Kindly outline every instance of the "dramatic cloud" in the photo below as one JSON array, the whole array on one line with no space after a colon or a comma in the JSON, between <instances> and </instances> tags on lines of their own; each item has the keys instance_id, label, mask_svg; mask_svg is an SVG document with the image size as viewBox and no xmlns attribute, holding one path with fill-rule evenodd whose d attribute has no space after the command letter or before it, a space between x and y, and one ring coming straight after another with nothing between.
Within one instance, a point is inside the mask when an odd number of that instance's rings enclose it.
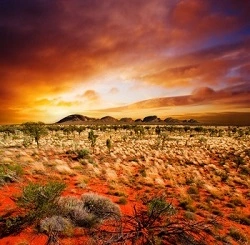
<instances>
[{"instance_id":1,"label":"dramatic cloud","mask_svg":"<svg viewBox=\"0 0 250 245\"><path fill-rule=\"evenodd\" d=\"M87 92L86 90L82 96L83 97L91 101L95 101L99 100L99 96L97 92L93 90L87 90Z\"/></svg>"},{"instance_id":2,"label":"dramatic cloud","mask_svg":"<svg viewBox=\"0 0 250 245\"><path fill-rule=\"evenodd\" d=\"M85 110L83 102L84 96L79 98L79 91L86 91L85 99L91 101L87 109L95 109L102 101L102 108L107 107L111 104L119 105L130 102L144 100L146 95L150 98L162 96L158 88L169 96L184 96L189 94L197 87L209 87L215 91L244 83L249 83L250 59L250 21L249 16L250 2L234 0L135 0L131 1L123 0L107 0L103 1L95 0L28 0L24 1L10 0L2 0L0 6L0 99L2 116L0 123L20 122L29 118L27 108L33 108L31 120L34 114L40 119L49 122L54 120L50 111L58 108L58 113L78 112L81 108ZM143 87L138 94L135 89L128 93L130 87L135 87ZM109 102L106 97L108 93L113 102Z\"/></svg>"},{"instance_id":3,"label":"dramatic cloud","mask_svg":"<svg viewBox=\"0 0 250 245\"><path fill-rule=\"evenodd\" d=\"M212 89L208 87L203 87L195 89L192 93L192 97L195 98L200 99L212 97L214 95L215 95L216 92Z\"/></svg>"}]
</instances>

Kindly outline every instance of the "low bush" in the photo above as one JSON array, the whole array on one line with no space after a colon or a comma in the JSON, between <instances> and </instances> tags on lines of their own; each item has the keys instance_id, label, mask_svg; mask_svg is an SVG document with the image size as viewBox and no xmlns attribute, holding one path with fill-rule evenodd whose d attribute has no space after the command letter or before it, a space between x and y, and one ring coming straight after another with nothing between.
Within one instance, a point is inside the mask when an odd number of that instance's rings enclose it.
<instances>
[{"instance_id":1,"label":"low bush","mask_svg":"<svg viewBox=\"0 0 250 245\"><path fill-rule=\"evenodd\" d=\"M240 242L247 242L247 239L245 235L243 234L238 230L234 228L230 228L229 233L229 234L235 241Z\"/></svg>"},{"instance_id":2,"label":"low bush","mask_svg":"<svg viewBox=\"0 0 250 245\"><path fill-rule=\"evenodd\" d=\"M48 235L48 240L46 244L50 245L48 244L54 245L59 244L59 235L71 235L73 230L73 226L70 220L61 216L53 216L51 217L47 217L40 221L40 232L42 232Z\"/></svg>"},{"instance_id":3,"label":"low bush","mask_svg":"<svg viewBox=\"0 0 250 245\"><path fill-rule=\"evenodd\" d=\"M30 216L34 216L34 218L39 219L43 217L46 217L50 215L56 214L58 211L57 199L65 188L67 186L63 183L57 182L48 182L50 183L44 185L31 183L24 187L23 192L21 196L17 198L17 202L18 206L27 210Z\"/></svg>"},{"instance_id":4,"label":"low bush","mask_svg":"<svg viewBox=\"0 0 250 245\"><path fill-rule=\"evenodd\" d=\"M246 206L242 199L237 197L234 197L230 199L228 203L230 203L234 205L234 206L245 207Z\"/></svg>"},{"instance_id":5,"label":"low bush","mask_svg":"<svg viewBox=\"0 0 250 245\"><path fill-rule=\"evenodd\" d=\"M245 225L250 226L250 217L248 217L242 214L232 213L234 214L230 214L228 217L228 219L232 220L238 223Z\"/></svg>"},{"instance_id":6,"label":"low bush","mask_svg":"<svg viewBox=\"0 0 250 245\"><path fill-rule=\"evenodd\" d=\"M4 184L9 182L13 182L18 181L18 180L23 174L23 168L18 164L10 164L8 165L0 165L0 186Z\"/></svg>"},{"instance_id":7,"label":"low bush","mask_svg":"<svg viewBox=\"0 0 250 245\"><path fill-rule=\"evenodd\" d=\"M114 224L111 223L110 226L100 226L91 233L93 240L97 242L103 241L99 244L140 244L144 245L149 244L163 244L170 245L174 244L183 245L204 245L206 241L206 236L210 236L210 240L214 238L210 228L211 224L193 221L188 218L188 220L176 215L176 209L162 197L157 197L148 201L144 201L144 205L139 210L135 207L132 215L126 215L122 217L120 223L118 224L120 228L114 231Z\"/></svg>"},{"instance_id":8,"label":"low bush","mask_svg":"<svg viewBox=\"0 0 250 245\"><path fill-rule=\"evenodd\" d=\"M158 244L203 245L208 234L210 241L212 235L211 224L194 221L195 217L191 212L186 213L186 218L180 217L172 204L166 201L164 196L157 197L149 199L144 198L139 211L134 205L133 214L122 216L118 205L114 203L108 198L92 193L83 194L80 199L73 197L62 197L60 196L65 186L63 183L51 182L45 185L31 184L27 185L23 190L23 194L17 199L17 203L23 210L25 214L15 217L0 218L0 238L14 233L18 233L28 226L39 225L39 231L48 235L48 239L47 244L59 244L59 235L71 235L74 228L79 227L83 228L87 239L98 242L98 244Z\"/></svg>"},{"instance_id":9,"label":"low bush","mask_svg":"<svg viewBox=\"0 0 250 245\"><path fill-rule=\"evenodd\" d=\"M86 149L81 149L83 150L78 150L76 151L78 159L83 159L88 157L89 155L89 151Z\"/></svg>"},{"instance_id":10,"label":"low bush","mask_svg":"<svg viewBox=\"0 0 250 245\"><path fill-rule=\"evenodd\" d=\"M83 207L90 213L92 213L101 219L115 218L120 217L121 213L120 212L119 206L115 204L109 199L105 197L103 197L93 193L86 193L81 196L81 199L83 203Z\"/></svg>"},{"instance_id":11,"label":"low bush","mask_svg":"<svg viewBox=\"0 0 250 245\"><path fill-rule=\"evenodd\" d=\"M57 203L60 210L60 213L65 216L69 216L72 211L79 205L82 203L78 198L69 196L64 196L66 197L62 197L58 198L58 199Z\"/></svg>"},{"instance_id":12,"label":"low bush","mask_svg":"<svg viewBox=\"0 0 250 245\"><path fill-rule=\"evenodd\" d=\"M0 219L0 239L4 237L8 236L12 234L16 234L20 232L28 226L33 225L37 225L41 219L57 214L58 212L57 198L58 198L65 187L65 184L56 182L50 182L45 185L35 184L31 183L24 187L22 195L16 198L17 205L21 208L21 214L16 216L9 214L3 215Z\"/></svg>"},{"instance_id":13,"label":"low bush","mask_svg":"<svg viewBox=\"0 0 250 245\"><path fill-rule=\"evenodd\" d=\"M56 216L47 217L41 220L40 223L40 231L50 235L54 233L59 233L67 235L67 234L71 233L73 226L70 220L61 216L58 216L54 215Z\"/></svg>"},{"instance_id":14,"label":"low bush","mask_svg":"<svg viewBox=\"0 0 250 245\"><path fill-rule=\"evenodd\" d=\"M195 195L199 194L199 191L197 187L195 186L191 186L187 189L187 193L189 194L193 194Z\"/></svg>"},{"instance_id":15,"label":"low bush","mask_svg":"<svg viewBox=\"0 0 250 245\"><path fill-rule=\"evenodd\" d=\"M93 227L99 224L103 221L109 219L118 219L121 215L120 210L118 205L114 204L110 199L98 195L93 193L87 193L82 195L80 200L74 197L63 197L59 198L58 203L59 207L61 211L65 216L70 218L75 225L80 227L89 228Z\"/></svg>"}]
</instances>

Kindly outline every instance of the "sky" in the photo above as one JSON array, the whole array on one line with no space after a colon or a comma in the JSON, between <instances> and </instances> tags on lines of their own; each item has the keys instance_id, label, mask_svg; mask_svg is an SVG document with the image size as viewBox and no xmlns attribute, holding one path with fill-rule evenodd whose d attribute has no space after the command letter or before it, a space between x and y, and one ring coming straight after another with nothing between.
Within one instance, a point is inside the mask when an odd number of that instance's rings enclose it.
<instances>
[{"instance_id":1,"label":"sky","mask_svg":"<svg viewBox=\"0 0 250 245\"><path fill-rule=\"evenodd\" d=\"M117 118L128 117L137 118L155 114L164 119L168 117L182 117L214 115L213 120L226 114L228 123L235 119L236 113L241 113L241 119L250 126L250 20L249 16L250 0L89 0L0 0L0 124L22 123L28 121L42 121L46 123L53 123L70 114L81 114L87 116L103 117L109 115Z\"/></svg>"}]
</instances>

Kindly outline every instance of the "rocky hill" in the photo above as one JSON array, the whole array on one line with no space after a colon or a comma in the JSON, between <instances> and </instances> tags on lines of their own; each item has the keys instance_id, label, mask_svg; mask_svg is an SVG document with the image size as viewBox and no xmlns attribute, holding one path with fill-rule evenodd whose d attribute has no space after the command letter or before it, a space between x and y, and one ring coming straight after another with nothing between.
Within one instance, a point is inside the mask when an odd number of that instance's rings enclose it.
<instances>
[{"instance_id":1,"label":"rocky hill","mask_svg":"<svg viewBox=\"0 0 250 245\"><path fill-rule=\"evenodd\" d=\"M66 124L64 123L69 124L75 124L83 122L92 121L96 120L96 119L85 116L78 114L74 114L67 116L57 122L59 124Z\"/></svg>"},{"instance_id":2,"label":"rocky hill","mask_svg":"<svg viewBox=\"0 0 250 245\"><path fill-rule=\"evenodd\" d=\"M159 118L155 115L151 116L147 116L142 119L138 119L134 120L131 118L121 118L120 120L110 116L106 116L99 119L100 118L93 118L85 116L78 114L73 114L63 118L57 122L55 123L60 124L131 124L135 123L136 124L169 124L195 124L199 123L196 120L192 119L184 120L180 120L172 118L167 118L163 120Z\"/></svg>"}]
</instances>

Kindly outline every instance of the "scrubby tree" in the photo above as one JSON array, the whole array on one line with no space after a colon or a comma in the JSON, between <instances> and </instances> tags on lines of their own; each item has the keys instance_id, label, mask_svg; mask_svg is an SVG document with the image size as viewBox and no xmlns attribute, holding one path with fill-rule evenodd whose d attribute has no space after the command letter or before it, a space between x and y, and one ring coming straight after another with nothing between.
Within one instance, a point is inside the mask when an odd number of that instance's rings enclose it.
<instances>
[{"instance_id":1,"label":"scrubby tree","mask_svg":"<svg viewBox=\"0 0 250 245\"><path fill-rule=\"evenodd\" d=\"M43 122L27 122L23 124L22 123L23 128L23 132L33 138L34 138L35 141L37 145L38 148L39 146L39 141L43 136L47 135L48 132L46 126Z\"/></svg>"},{"instance_id":2,"label":"scrubby tree","mask_svg":"<svg viewBox=\"0 0 250 245\"><path fill-rule=\"evenodd\" d=\"M166 133L163 133L161 136L161 141L162 139L161 144L163 146L161 146L163 150L166 140L168 139L168 137Z\"/></svg>"},{"instance_id":3,"label":"scrubby tree","mask_svg":"<svg viewBox=\"0 0 250 245\"><path fill-rule=\"evenodd\" d=\"M85 130L85 127L83 126L78 126L80 127L76 127L75 131L76 130L78 133L80 137L81 133Z\"/></svg>"},{"instance_id":4,"label":"scrubby tree","mask_svg":"<svg viewBox=\"0 0 250 245\"><path fill-rule=\"evenodd\" d=\"M135 135L137 135L139 139L140 137L140 140L145 133L144 128L143 126L138 126L136 125L133 129L135 133Z\"/></svg>"},{"instance_id":5,"label":"scrubby tree","mask_svg":"<svg viewBox=\"0 0 250 245\"><path fill-rule=\"evenodd\" d=\"M201 126L198 126L194 128L194 131L198 133L198 134L203 132L204 130L205 129Z\"/></svg>"},{"instance_id":6,"label":"scrubby tree","mask_svg":"<svg viewBox=\"0 0 250 245\"><path fill-rule=\"evenodd\" d=\"M2 132L9 136L12 134L15 134L16 132L17 127L13 125L4 125L0 127L0 132Z\"/></svg>"},{"instance_id":7,"label":"scrubby tree","mask_svg":"<svg viewBox=\"0 0 250 245\"><path fill-rule=\"evenodd\" d=\"M62 129L61 128L59 125L49 125L48 124L47 129L53 133L51 134L54 134Z\"/></svg>"},{"instance_id":8,"label":"scrubby tree","mask_svg":"<svg viewBox=\"0 0 250 245\"><path fill-rule=\"evenodd\" d=\"M183 128L185 132L189 131L191 128L192 127L185 125L187 126L183 126L185 127Z\"/></svg>"},{"instance_id":9,"label":"scrubby tree","mask_svg":"<svg viewBox=\"0 0 250 245\"><path fill-rule=\"evenodd\" d=\"M106 145L108 149L109 153L110 153L112 145L111 139L110 138L106 140Z\"/></svg>"},{"instance_id":10,"label":"scrubby tree","mask_svg":"<svg viewBox=\"0 0 250 245\"><path fill-rule=\"evenodd\" d=\"M161 129L158 125L155 129L155 132L159 137L161 133Z\"/></svg>"},{"instance_id":11,"label":"scrubby tree","mask_svg":"<svg viewBox=\"0 0 250 245\"><path fill-rule=\"evenodd\" d=\"M88 140L90 141L92 149L93 149L93 154L94 152L94 148L96 144L96 140L98 136L99 135L95 135L93 130L91 128L91 130L88 134Z\"/></svg>"}]
</instances>

